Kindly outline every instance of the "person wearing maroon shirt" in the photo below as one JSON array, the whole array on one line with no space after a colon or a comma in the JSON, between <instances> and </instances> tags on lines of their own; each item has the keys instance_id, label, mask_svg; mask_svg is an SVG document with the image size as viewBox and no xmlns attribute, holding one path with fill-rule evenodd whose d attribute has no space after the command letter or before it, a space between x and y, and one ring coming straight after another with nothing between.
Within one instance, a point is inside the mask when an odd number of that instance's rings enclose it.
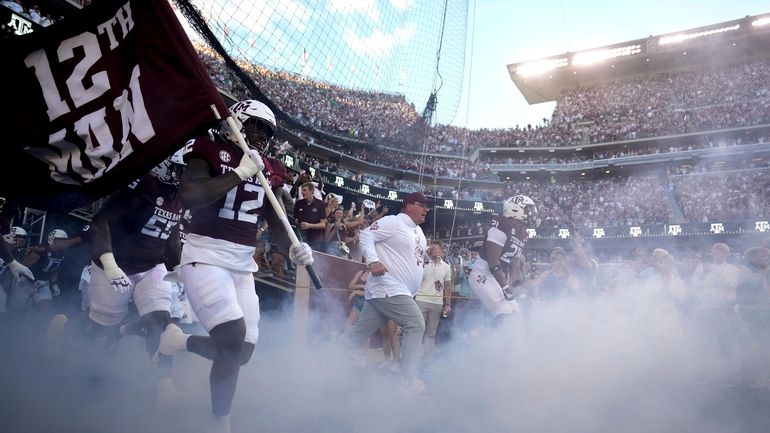
<instances>
[{"instance_id":1,"label":"person wearing maroon shirt","mask_svg":"<svg viewBox=\"0 0 770 433\"><path fill-rule=\"evenodd\" d=\"M300 186L300 198L296 201L294 209L294 216L301 230L303 240L309 244L313 250L325 252L324 237L326 225L326 210L323 201L314 196L315 190L315 185L311 182L306 182Z\"/></svg>"},{"instance_id":2,"label":"person wearing maroon shirt","mask_svg":"<svg viewBox=\"0 0 770 433\"><path fill-rule=\"evenodd\" d=\"M192 218L188 235L182 250L180 274L192 308L209 336L187 335L173 323L161 335L160 352L169 355L185 349L213 361L209 378L214 422L211 432L230 432L229 416L240 367L250 359L257 341L260 313L253 275L259 268L253 258L256 245L259 216L264 213L268 221L275 214L256 175L260 171L271 173L279 171L259 152L265 152L276 130L275 116L264 103L247 99L230 106L230 113L251 148L246 152L242 151L225 121L219 131L188 141L184 158L188 165L179 187L185 206L191 210ZM288 248L290 259L300 266L312 264L312 251L306 243L299 243ZM287 245L284 226L277 221L270 224L272 238L284 252Z\"/></svg>"}]
</instances>

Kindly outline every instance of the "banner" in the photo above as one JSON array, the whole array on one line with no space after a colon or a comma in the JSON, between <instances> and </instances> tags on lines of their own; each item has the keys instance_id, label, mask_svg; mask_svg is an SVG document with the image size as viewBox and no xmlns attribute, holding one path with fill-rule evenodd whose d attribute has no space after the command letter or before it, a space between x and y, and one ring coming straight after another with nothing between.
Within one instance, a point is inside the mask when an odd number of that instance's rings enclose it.
<instances>
[{"instance_id":1,"label":"banner","mask_svg":"<svg viewBox=\"0 0 770 433\"><path fill-rule=\"evenodd\" d=\"M215 104L221 114L226 115L227 109L168 3L164 0L97 1L69 18L28 34L0 41L4 64L1 74L6 113L0 120L4 137L0 175L0 194L19 204L39 209L64 212L89 203L126 185L180 148L191 135L216 121L209 105Z\"/></svg>"},{"instance_id":2,"label":"banner","mask_svg":"<svg viewBox=\"0 0 770 433\"><path fill-rule=\"evenodd\" d=\"M365 264L327 254L314 251L314 268L323 282L323 288L319 290L310 289L309 307L310 315L308 334L314 338L326 338L333 334L339 334L344 331L347 315L352 305L352 293L357 289L363 290L369 272Z\"/></svg>"}]
</instances>

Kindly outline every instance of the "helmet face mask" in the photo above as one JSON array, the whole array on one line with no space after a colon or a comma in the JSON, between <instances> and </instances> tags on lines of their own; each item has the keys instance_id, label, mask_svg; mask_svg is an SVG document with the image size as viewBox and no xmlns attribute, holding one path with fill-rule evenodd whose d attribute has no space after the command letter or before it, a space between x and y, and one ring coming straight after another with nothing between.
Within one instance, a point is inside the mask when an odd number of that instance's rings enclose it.
<instances>
[{"instance_id":1,"label":"helmet face mask","mask_svg":"<svg viewBox=\"0 0 770 433\"><path fill-rule=\"evenodd\" d=\"M538 213L537 208L533 200L527 196L523 195L516 195L506 200L503 205L503 217L512 218L525 222L536 224L538 219L537 217Z\"/></svg>"},{"instance_id":2,"label":"helmet face mask","mask_svg":"<svg viewBox=\"0 0 770 433\"><path fill-rule=\"evenodd\" d=\"M249 146L257 150L261 153L265 153L272 141L272 132L264 123L253 118L248 118L243 124L242 132Z\"/></svg>"},{"instance_id":3,"label":"helmet face mask","mask_svg":"<svg viewBox=\"0 0 770 433\"><path fill-rule=\"evenodd\" d=\"M232 105L229 110L232 117L249 145L262 153L266 151L275 134L277 127L275 116L270 108L262 102L254 100L243 100ZM237 141L231 133L227 124L223 122L220 130L220 134L223 138L237 143Z\"/></svg>"}]
</instances>

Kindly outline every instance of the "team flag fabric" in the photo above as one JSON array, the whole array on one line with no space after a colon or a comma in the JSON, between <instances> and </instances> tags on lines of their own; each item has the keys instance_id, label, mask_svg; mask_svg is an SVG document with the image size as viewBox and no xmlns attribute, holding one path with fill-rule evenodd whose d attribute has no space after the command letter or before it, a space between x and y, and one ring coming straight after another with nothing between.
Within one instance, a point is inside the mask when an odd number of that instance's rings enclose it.
<instances>
[{"instance_id":1,"label":"team flag fabric","mask_svg":"<svg viewBox=\"0 0 770 433\"><path fill-rule=\"evenodd\" d=\"M6 108L0 122L4 133L0 175L0 193L18 204L44 210L65 212L89 203L126 185L183 146L186 138L216 122L210 106L215 104L219 112L226 116L227 109L169 4L164 0L97 1L75 15L38 31L0 42L4 65L0 74Z\"/></svg>"}]
</instances>

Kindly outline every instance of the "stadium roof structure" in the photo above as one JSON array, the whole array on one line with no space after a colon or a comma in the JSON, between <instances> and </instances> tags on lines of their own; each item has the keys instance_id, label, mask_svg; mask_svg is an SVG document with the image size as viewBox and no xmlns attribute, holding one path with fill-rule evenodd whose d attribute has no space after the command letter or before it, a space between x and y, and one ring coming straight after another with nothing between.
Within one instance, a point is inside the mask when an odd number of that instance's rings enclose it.
<instances>
[{"instance_id":1,"label":"stadium roof structure","mask_svg":"<svg viewBox=\"0 0 770 433\"><path fill-rule=\"evenodd\" d=\"M511 79L529 103L533 104L556 100L563 90L591 86L601 83L653 76L663 73L715 67L760 58L770 57L770 13L672 33L624 42L577 52L571 52L539 59L506 65Z\"/></svg>"}]
</instances>

